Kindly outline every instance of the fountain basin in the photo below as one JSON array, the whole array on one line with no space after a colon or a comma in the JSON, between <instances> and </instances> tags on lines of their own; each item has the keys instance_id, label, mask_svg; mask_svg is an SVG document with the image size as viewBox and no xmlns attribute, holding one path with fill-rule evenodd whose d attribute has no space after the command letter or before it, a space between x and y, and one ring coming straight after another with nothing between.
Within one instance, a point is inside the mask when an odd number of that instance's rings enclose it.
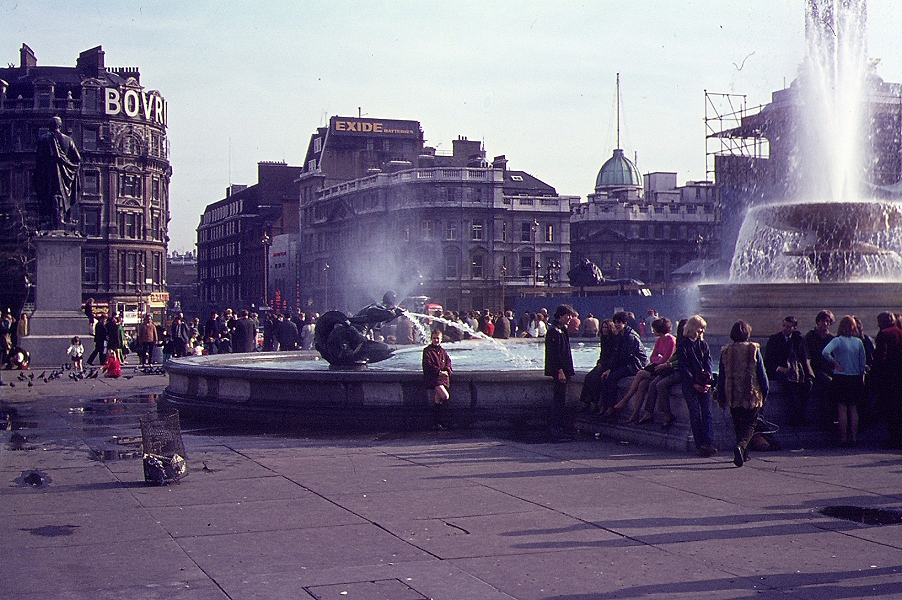
<instances>
[{"instance_id":1,"label":"fountain basin","mask_svg":"<svg viewBox=\"0 0 902 600\"><path fill-rule=\"evenodd\" d=\"M822 309L832 310L838 321L845 314L856 315L861 321L865 332L873 334L877 331L876 315L884 311L897 312L902 296L902 283L892 282L862 282L842 283L823 282L817 283L739 283L699 284L699 312L707 322L706 336L728 336L733 323L741 319L752 325L753 337L765 337L779 331L783 319L790 314L798 319L800 331L805 332L814 326L814 317Z\"/></svg>"},{"instance_id":2,"label":"fountain basin","mask_svg":"<svg viewBox=\"0 0 902 600\"><path fill-rule=\"evenodd\" d=\"M279 424L296 423L313 426L334 426L338 423L349 426L383 426L415 429L428 425L432 416L430 399L419 370L329 370L323 361L314 361L314 353L278 352L272 353L236 354L185 358L166 362L170 381L160 402L194 416ZM510 421L544 420L552 395L552 381L538 369L520 370L475 369L467 371L456 369L452 377L451 398L455 421L469 425L499 420ZM579 384L569 386L570 402L578 402Z\"/></svg>"}]
</instances>

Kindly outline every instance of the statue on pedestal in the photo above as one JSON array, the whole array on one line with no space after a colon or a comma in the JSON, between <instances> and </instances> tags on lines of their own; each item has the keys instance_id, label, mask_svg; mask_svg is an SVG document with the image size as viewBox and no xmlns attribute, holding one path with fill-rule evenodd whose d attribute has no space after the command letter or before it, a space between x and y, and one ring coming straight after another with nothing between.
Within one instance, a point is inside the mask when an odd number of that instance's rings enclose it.
<instances>
[{"instance_id":1,"label":"statue on pedestal","mask_svg":"<svg viewBox=\"0 0 902 600\"><path fill-rule=\"evenodd\" d=\"M69 219L70 210L78 200L78 172L81 161L81 156L73 140L61 131L62 119L56 116L51 119L48 132L40 137L37 143L34 176L34 187L38 201L40 221L39 231L67 231L71 226Z\"/></svg>"}]
</instances>

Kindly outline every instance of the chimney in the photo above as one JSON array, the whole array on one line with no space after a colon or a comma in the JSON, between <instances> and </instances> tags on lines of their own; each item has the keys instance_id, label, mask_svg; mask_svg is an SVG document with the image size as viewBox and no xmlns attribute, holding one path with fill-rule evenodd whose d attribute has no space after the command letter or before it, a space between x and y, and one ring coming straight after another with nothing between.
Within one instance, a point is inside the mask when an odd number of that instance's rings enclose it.
<instances>
[{"instance_id":1,"label":"chimney","mask_svg":"<svg viewBox=\"0 0 902 600\"><path fill-rule=\"evenodd\" d=\"M23 43L20 52L20 68L27 70L38 65L35 53L30 47Z\"/></svg>"},{"instance_id":2,"label":"chimney","mask_svg":"<svg viewBox=\"0 0 902 600\"><path fill-rule=\"evenodd\" d=\"M505 155L495 156L492 163L492 169L500 169L506 172L507 164L508 162Z\"/></svg>"},{"instance_id":3,"label":"chimney","mask_svg":"<svg viewBox=\"0 0 902 600\"><path fill-rule=\"evenodd\" d=\"M76 63L76 69L80 72L85 74L91 77L95 77L99 76L105 72L104 52L101 45L87 50L80 53Z\"/></svg>"}]
</instances>

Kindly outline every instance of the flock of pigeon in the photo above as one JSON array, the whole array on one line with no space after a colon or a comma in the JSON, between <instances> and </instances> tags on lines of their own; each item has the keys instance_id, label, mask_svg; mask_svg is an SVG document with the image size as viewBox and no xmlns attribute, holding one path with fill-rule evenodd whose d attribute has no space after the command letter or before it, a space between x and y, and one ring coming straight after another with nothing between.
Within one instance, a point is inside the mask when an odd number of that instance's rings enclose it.
<instances>
[{"instance_id":1,"label":"flock of pigeon","mask_svg":"<svg viewBox=\"0 0 902 600\"><path fill-rule=\"evenodd\" d=\"M71 363L66 364L62 364L59 369L47 370L38 375L33 372L28 373L20 372L17 378L18 383L26 383L28 387L33 387L35 380L47 383L56 379L67 377L72 381L79 381L89 379L95 379L99 377L101 370L100 368L91 368L78 371L74 370ZM146 366L136 367L136 371L140 370L143 374L160 375L166 375L165 367L161 366L150 365ZM16 383L10 380L9 387L15 387ZM131 379L133 375L126 375L124 379Z\"/></svg>"}]
</instances>

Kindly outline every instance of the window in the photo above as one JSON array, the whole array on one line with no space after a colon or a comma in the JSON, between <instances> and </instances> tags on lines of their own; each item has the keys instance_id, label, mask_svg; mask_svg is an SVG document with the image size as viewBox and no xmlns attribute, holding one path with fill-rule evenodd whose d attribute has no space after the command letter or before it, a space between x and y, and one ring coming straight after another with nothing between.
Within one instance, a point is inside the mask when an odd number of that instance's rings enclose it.
<instances>
[{"instance_id":1,"label":"window","mask_svg":"<svg viewBox=\"0 0 902 600\"><path fill-rule=\"evenodd\" d=\"M139 234L142 224L140 215L136 213L120 213L120 235L126 238L137 239L139 238Z\"/></svg>"},{"instance_id":2,"label":"window","mask_svg":"<svg viewBox=\"0 0 902 600\"><path fill-rule=\"evenodd\" d=\"M521 227L520 242L532 242L532 234L533 222L521 222Z\"/></svg>"},{"instance_id":3,"label":"window","mask_svg":"<svg viewBox=\"0 0 902 600\"><path fill-rule=\"evenodd\" d=\"M97 254L85 254L83 257L83 272L82 279L85 284L98 284L98 258Z\"/></svg>"},{"instance_id":4,"label":"window","mask_svg":"<svg viewBox=\"0 0 902 600\"><path fill-rule=\"evenodd\" d=\"M523 181L523 177L520 175L511 175L511 179L514 181L521 182Z\"/></svg>"},{"instance_id":5,"label":"window","mask_svg":"<svg viewBox=\"0 0 902 600\"><path fill-rule=\"evenodd\" d=\"M161 182L159 178L155 177L153 179L152 177L151 193L152 201L159 202L161 195Z\"/></svg>"},{"instance_id":6,"label":"window","mask_svg":"<svg viewBox=\"0 0 902 600\"><path fill-rule=\"evenodd\" d=\"M445 278L450 279L456 279L459 275L459 257L455 254L450 253L445 255Z\"/></svg>"},{"instance_id":7,"label":"window","mask_svg":"<svg viewBox=\"0 0 902 600\"><path fill-rule=\"evenodd\" d=\"M484 277L484 256L481 254L477 254L472 256L471 263L471 277L475 279Z\"/></svg>"},{"instance_id":8,"label":"window","mask_svg":"<svg viewBox=\"0 0 902 600\"><path fill-rule=\"evenodd\" d=\"M532 255L521 255L519 263L519 277L531 277L533 274L533 270Z\"/></svg>"},{"instance_id":9,"label":"window","mask_svg":"<svg viewBox=\"0 0 902 600\"><path fill-rule=\"evenodd\" d=\"M84 193L90 195L100 195L99 184L100 175L98 171L85 171L84 176Z\"/></svg>"},{"instance_id":10,"label":"window","mask_svg":"<svg viewBox=\"0 0 902 600\"><path fill-rule=\"evenodd\" d=\"M96 151L97 149L98 133L97 129L93 128L85 128L83 131L83 151Z\"/></svg>"},{"instance_id":11,"label":"window","mask_svg":"<svg viewBox=\"0 0 902 600\"><path fill-rule=\"evenodd\" d=\"M162 270L162 253L153 253L153 281L155 284L159 284L163 281Z\"/></svg>"},{"instance_id":12,"label":"window","mask_svg":"<svg viewBox=\"0 0 902 600\"><path fill-rule=\"evenodd\" d=\"M140 147L138 139L130 135L123 138L122 143L122 150L123 154L132 155L136 155L140 153L139 149Z\"/></svg>"},{"instance_id":13,"label":"window","mask_svg":"<svg viewBox=\"0 0 902 600\"><path fill-rule=\"evenodd\" d=\"M124 270L123 282L127 284L133 284L137 283L137 255L134 253L125 253Z\"/></svg>"},{"instance_id":14,"label":"window","mask_svg":"<svg viewBox=\"0 0 902 600\"><path fill-rule=\"evenodd\" d=\"M421 235L422 239L427 240L431 240L433 231L433 225L432 221L428 220L423 220L421 223Z\"/></svg>"},{"instance_id":15,"label":"window","mask_svg":"<svg viewBox=\"0 0 902 600\"><path fill-rule=\"evenodd\" d=\"M545 242L554 242L553 229L553 224L550 223L545 225Z\"/></svg>"},{"instance_id":16,"label":"window","mask_svg":"<svg viewBox=\"0 0 902 600\"><path fill-rule=\"evenodd\" d=\"M132 174L123 174L120 178L121 186L120 195L123 196L138 198L142 197L141 190L141 179L140 175Z\"/></svg>"},{"instance_id":17,"label":"window","mask_svg":"<svg viewBox=\"0 0 902 600\"><path fill-rule=\"evenodd\" d=\"M406 242L410 242L410 229L411 229L409 224L405 224L402 228L401 235L402 240Z\"/></svg>"},{"instance_id":18,"label":"window","mask_svg":"<svg viewBox=\"0 0 902 600\"><path fill-rule=\"evenodd\" d=\"M316 154L317 153L321 152L322 148L322 138L318 137L314 139L314 146L313 150Z\"/></svg>"},{"instance_id":19,"label":"window","mask_svg":"<svg viewBox=\"0 0 902 600\"><path fill-rule=\"evenodd\" d=\"M446 221L445 239L449 241L454 241L459 239L459 234L458 223L455 221Z\"/></svg>"},{"instance_id":20,"label":"window","mask_svg":"<svg viewBox=\"0 0 902 600\"><path fill-rule=\"evenodd\" d=\"M83 233L87 236L95 237L100 235L100 209L96 207L89 207L85 206L82 208L83 228Z\"/></svg>"},{"instance_id":21,"label":"window","mask_svg":"<svg viewBox=\"0 0 902 600\"><path fill-rule=\"evenodd\" d=\"M3 170L5 171L0 171L0 198L4 198L10 196L10 183L11 179L10 176L10 171Z\"/></svg>"},{"instance_id":22,"label":"window","mask_svg":"<svg viewBox=\"0 0 902 600\"><path fill-rule=\"evenodd\" d=\"M506 221L501 222L501 241L503 242L507 242L507 225L508 225Z\"/></svg>"},{"instance_id":23,"label":"window","mask_svg":"<svg viewBox=\"0 0 902 600\"><path fill-rule=\"evenodd\" d=\"M484 223L481 221L473 221L472 225L471 238L474 241L484 241Z\"/></svg>"}]
</instances>

